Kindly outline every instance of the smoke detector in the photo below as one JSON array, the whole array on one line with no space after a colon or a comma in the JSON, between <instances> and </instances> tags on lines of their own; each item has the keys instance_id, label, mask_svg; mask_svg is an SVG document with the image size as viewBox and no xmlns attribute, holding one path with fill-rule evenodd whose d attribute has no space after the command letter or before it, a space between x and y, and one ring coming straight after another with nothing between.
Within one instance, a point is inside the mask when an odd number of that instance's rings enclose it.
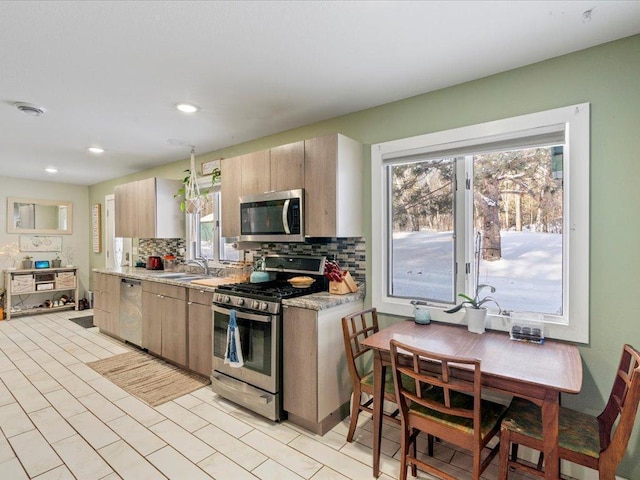
<instances>
[{"instance_id":1,"label":"smoke detector","mask_svg":"<svg viewBox=\"0 0 640 480\"><path fill-rule=\"evenodd\" d=\"M43 115L47 110L43 107L42 107L28 103L22 102L15 102L14 105L18 110L30 116L38 116Z\"/></svg>"}]
</instances>

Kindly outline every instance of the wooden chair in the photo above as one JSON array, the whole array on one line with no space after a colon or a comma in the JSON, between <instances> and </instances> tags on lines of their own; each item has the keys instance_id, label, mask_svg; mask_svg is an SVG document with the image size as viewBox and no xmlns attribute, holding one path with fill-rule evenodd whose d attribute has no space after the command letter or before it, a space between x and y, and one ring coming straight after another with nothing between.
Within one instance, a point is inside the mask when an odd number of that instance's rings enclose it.
<instances>
[{"instance_id":1,"label":"wooden chair","mask_svg":"<svg viewBox=\"0 0 640 480\"><path fill-rule=\"evenodd\" d=\"M365 354L372 353L370 348L362 345L361 341L379 331L376 308L372 308L351 314L342 318L342 324L347 364L352 381L353 389L353 397L351 409L350 425L347 436L347 441L352 442L360 411L365 411L373 414L372 406L373 400L373 371L361 374L356 361ZM387 368L384 390L384 399L395 403L396 399L391 372ZM400 422L396 415L400 412L396 411L389 415L385 414L385 418L399 424ZM362 404L362 393L369 394L369 399Z\"/></svg>"},{"instance_id":2,"label":"wooden chair","mask_svg":"<svg viewBox=\"0 0 640 480\"><path fill-rule=\"evenodd\" d=\"M596 417L562 407L559 413L559 458L597 470L601 480L614 480L617 467L625 453L637 413L640 396L640 353L629 345L625 345L610 396L602 413ZM543 447L542 440L542 425L540 408L532 403L522 399L514 399L505 416L501 426L500 479L507 479L509 466L540 476L544 475L543 471L521 463L515 458L508 459L508 449L510 442L541 451Z\"/></svg>"},{"instance_id":3,"label":"wooden chair","mask_svg":"<svg viewBox=\"0 0 640 480\"><path fill-rule=\"evenodd\" d=\"M391 339L390 346L392 366L398 405L400 409L402 426L400 480L405 480L407 476L407 465L411 466L413 476L417 476L417 467L429 473L448 480L456 480L453 476L417 458L416 438L421 431L471 451L473 458L472 479L477 480L499 451L499 443L482 460L482 452L492 438L499 433L501 417L508 407L481 399L481 360L447 356L420 350ZM409 377L414 383L413 391L408 390L399 379L402 375ZM466 380L452 375L452 368L464 370L470 375Z\"/></svg>"}]
</instances>

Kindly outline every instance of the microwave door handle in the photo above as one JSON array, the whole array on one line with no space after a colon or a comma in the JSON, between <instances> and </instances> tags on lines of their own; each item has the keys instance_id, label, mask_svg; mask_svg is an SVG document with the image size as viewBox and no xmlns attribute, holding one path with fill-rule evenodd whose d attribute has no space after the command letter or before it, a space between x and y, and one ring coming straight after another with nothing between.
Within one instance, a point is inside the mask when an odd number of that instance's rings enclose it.
<instances>
[{"instance_id":1,"label":"microwave door handle","mask_svg":"<svg viewBox=\"0 0 640 480\"><path fill-rule=\"evenodd\" d=\"M283 206L282 220L285 233L290 235L290 229L288 221L289 209L290 203L290 199L286 199Z\"/></svg>"}]
</instances>

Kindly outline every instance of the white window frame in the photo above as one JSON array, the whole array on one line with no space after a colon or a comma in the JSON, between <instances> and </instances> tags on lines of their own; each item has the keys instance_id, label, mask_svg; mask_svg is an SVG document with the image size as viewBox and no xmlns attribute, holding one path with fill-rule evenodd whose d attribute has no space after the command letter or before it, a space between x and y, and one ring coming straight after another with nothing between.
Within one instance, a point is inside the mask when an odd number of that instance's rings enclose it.
<instances>
[{"instance_id":1,"label":"white window frame","mask_svg":"<svg viewBox=\"0 0 640 480\"><path fill-rule=\"evenodd\" d=\"M389 296L386 283L389 271L387 227L389 218L384 158L429 152L446 151L470 145L516 138L524 132L540 130L561 124L565 127L565 141L563 170L568 173L563 180L565 215L563 230L563 273L564 307L562 316L545 316L545 336L552 338L584 343L589 343L589 245L590 121L590 104L585 103L565 107L392 141L371 145L371 173L372 277L371 281L372 305L382 313L409 317L413 317L413 307L409 300ZM454 323L463 323L463 314L445 314L443 310L452 306L432 304L430 309L433 320ZM509 330L508 317L489 314L487 322L488 329Z\"/></svg>"}]
</instances>

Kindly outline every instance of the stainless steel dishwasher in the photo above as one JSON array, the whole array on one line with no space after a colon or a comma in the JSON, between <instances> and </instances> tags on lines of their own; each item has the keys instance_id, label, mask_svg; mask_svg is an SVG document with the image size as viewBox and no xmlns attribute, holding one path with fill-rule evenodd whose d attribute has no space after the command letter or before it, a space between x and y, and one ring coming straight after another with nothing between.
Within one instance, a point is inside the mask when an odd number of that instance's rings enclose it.
<instances>
[{"instance_id":1,"label":"stainless steel dishwasher","mask_svg":"<svg viewBox=\"0 0 640 480\"><path fill-rule=\"evenodd\" d=\"M142 290L141 281L133 279L123 278L120 285L120 337L133 344L141 347L142 341Z\"/></svg>"}]
</instances>

